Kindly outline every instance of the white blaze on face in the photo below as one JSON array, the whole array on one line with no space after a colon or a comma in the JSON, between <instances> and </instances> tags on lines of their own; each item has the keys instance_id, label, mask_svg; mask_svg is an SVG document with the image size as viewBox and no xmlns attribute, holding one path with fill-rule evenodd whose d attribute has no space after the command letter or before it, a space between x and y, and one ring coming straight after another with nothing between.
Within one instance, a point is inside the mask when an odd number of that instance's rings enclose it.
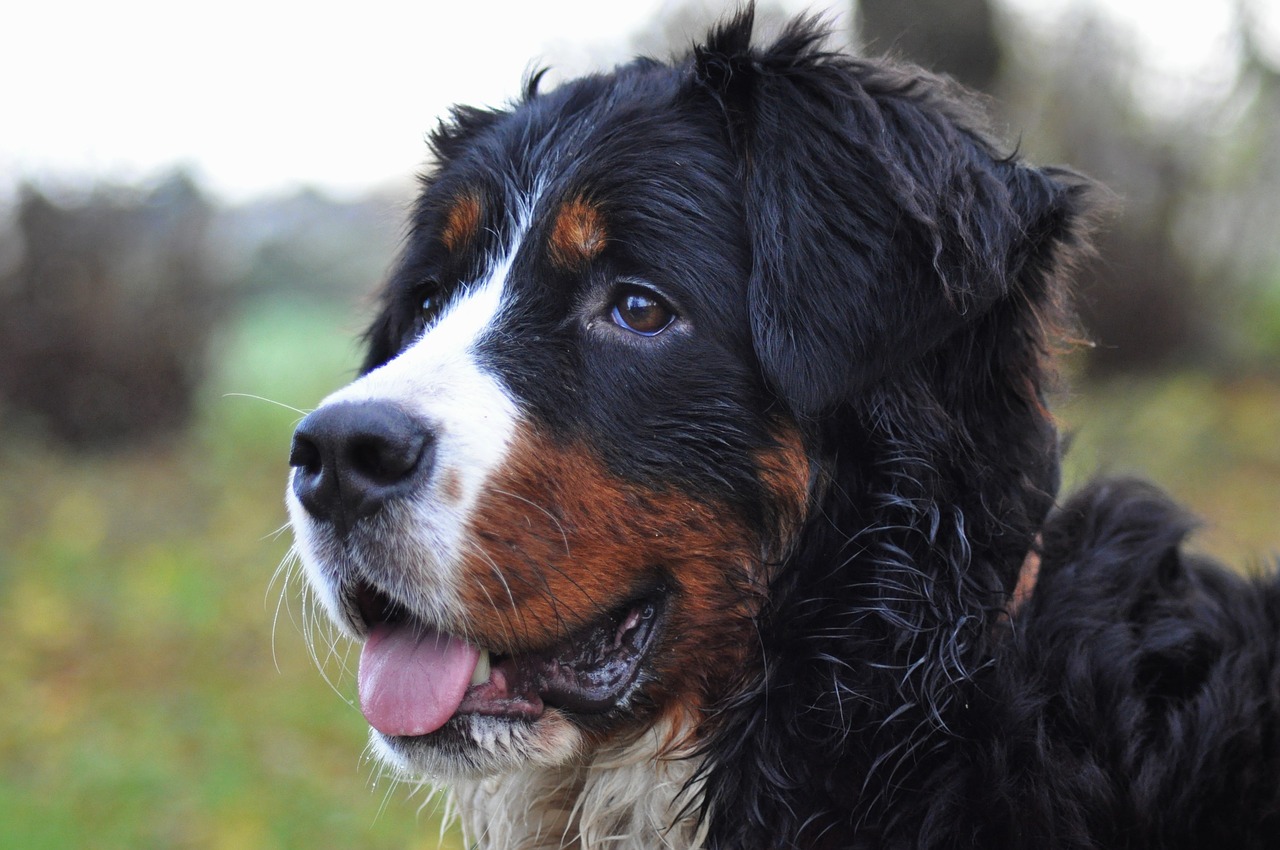
<instances>
[{"instance_id":1,"label":"white blaze on face","mask_svg":"<svg viewBox=\"0 0 1280 850\"><path fill-rule=\"evenodd\" d=\"M421 337L398 356L323 400L322 405L372 401L394 403L429 426L436 442L431 472L419 495L384 508L386 527L378 545L395 554L393 568L422 610L441 622L460 621L465 614L457 597L457 564L466 542L462 535L487 479L503 463L520 418L519 406L499 376L486 369L480 360L476 344L497 324L509 297L507 277L525 229L520 227L509 252L493 265L488 277L456 296ZM289 513L303 562L312 582L336 621L343 622L331 587L318 568L332 542L321 536L290 487L287 493Z\"/></svg>"}]
</instances>

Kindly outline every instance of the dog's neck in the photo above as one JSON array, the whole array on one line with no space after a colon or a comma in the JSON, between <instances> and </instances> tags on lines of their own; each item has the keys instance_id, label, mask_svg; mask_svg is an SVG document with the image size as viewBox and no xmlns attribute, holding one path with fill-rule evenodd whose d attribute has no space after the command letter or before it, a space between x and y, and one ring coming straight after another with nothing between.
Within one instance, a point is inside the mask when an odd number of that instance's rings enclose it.
<instances>
[{"instance_id":1,"label":"dog's neck","mask_svg":"<svg viewBox=\"0 0 1280 850\"><path fill-rule=\"evenodd\" d=\"M485 779L452 783L451 797L462 824L468 846L490 850L580 850L605 846L619 850L696 850L704 845L705 833L696 816L695 788L685 789L699 767L696 759L669 756L662 749L669 739L667 728L654 728L626 747L598 752L591 761L554 768L535 768Z\"/></svg>"}]
</instances>

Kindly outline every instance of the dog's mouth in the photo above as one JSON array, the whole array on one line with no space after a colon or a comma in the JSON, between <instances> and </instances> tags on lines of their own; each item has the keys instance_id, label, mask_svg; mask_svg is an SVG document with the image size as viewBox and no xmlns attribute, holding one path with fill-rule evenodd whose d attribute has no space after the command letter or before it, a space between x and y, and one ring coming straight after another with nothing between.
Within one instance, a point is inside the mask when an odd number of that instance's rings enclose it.
<instances>
[{"instance_id":1,"label":"dog's mouth","mask_svg":"<svg viewBox=\"0 0 1280 850\"><path fill-rule=\"evenodd\" d=\"M356 604L370 630L360 658L359 688L362 711L373 729L392 737L419 737L432 734L454 718L471 715L530 721L539 718L548 706L579 714L602 714L620 705L632 692L659 630L664 596L659 592L619 607L586 624L562 640L538 651L499 654L427 625L371 586L360 587Z\"/></svg>"}]
</instances>

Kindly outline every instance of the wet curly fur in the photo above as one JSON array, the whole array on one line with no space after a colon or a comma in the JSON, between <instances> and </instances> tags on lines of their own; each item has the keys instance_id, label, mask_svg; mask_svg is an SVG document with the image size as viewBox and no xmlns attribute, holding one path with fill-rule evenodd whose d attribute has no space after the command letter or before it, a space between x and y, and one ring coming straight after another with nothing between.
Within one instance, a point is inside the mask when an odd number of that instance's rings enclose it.
<instances>
[{"instance_id":1,"label":"wet curly fur","mask_svg":"<svg viewBox=\"0 0 1280 850\"><path fill-rule=\"evenodd\" d=\"M688 493L758 535L748 641L728 630L720 649L679 658L680 668L705 667L674 714L657 671L616 711L588 724L673 723L680 745L654 746L653 758L681 757L684 788L668 813L677 828L630 834L619 846L657 846L666 839L715 848L1082 848L1275 847L1280 840L1280 587L1273 576L1241 577L1181 548L1193 524L1155 489L1135 481L1099 481L1059 505L1059 435L1044 400L1053 383L1053 348L1063 336L1067 280L1086 248L1091 186L1067 170L1030 167L989 140L968 95L917 69L826 52L813 22L795 22L770 47L752 47L749 10L714 31L688 58L671 66L645 60L541 94L533 87L511 111L461 109L433 137L440 170L427 184L398 278L410 279L434 227L451 249L476 227L480 196L456 193L464 174L502 172L507 186L534 181L526 172L591 173L598 188L559 207L578 231L551 237L550 263L564 276L608 256L620 242L685 287L684 301L719 300L725 328L709 313L697 331L723 343L701 355L666 361L650 400L649 353L624 386L591 383L591 358L620 360L639 351L585 342L529 313L484 355L543 433L585 436L610 476L657 493ZM414 343L411 285L393 279L370 337L369 372ZM801 447L803 494L787 508L788 490L750 460L789 445ZM520 787L486 795L467 785L477 837L500 834L484 824L540 814L482 811L495 800L520 801ZM1029 600L1009 604L1029 552L1039 553L1039 579ZM652 157L609 161L623 136ZM678 600L693 585L678 573L662 579ZM644 794L645 779L633 775L610 786ZM438 225L444 188L456 199L446 224ZM732 648L738 669L712 671ZM668 166L697 191L666 181Z\"/></svg>"},{"instance_id":2,"label":"wet curly fur","mask_svg":"<svg viewBox=\"0 0 1280 850\"><path fill-rule=\"evenodd\" d=\"M746 189L758 265L757 337L765 367L808 429L811 449L830 484L793 553L778 572L761 618L762 668L715 718L703 751L704 811L715 847L1272 847L1280 838L1280 589L1272 575L1243 579L1181 549L1194 523L1156 490L1138 481L1099 481L1051 511L1058 484L1057 437L1040 399L1050 380L1046 349L1061 326L1065 282L1083 246L1090 188L1069 172L1030 168L996 154L946 87L914 71L818 53L810 29L796 27L766 52L751 52L732 25L698 53L698 66L720 97L740 147L753 155ZM1008 624L998 618L1027 550L1038 545L1042 563L1035 593Z\"/></svg>"}]
</instances>

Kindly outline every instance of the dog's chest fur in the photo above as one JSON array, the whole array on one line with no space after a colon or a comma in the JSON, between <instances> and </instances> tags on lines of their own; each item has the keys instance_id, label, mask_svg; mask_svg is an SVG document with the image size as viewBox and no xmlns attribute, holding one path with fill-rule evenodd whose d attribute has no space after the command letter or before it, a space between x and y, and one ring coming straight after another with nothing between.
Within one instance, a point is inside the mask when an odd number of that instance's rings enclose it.
<instances>
[{"instance_id":1,"label":"dog's chest fur","mask_svg":"<svg viewBox=\"0 0 1280 850\"><path fill-rule=\"evenodd\" d=\"M598 752L590 762L551 769L535 768L499 776L451 783L451 799L467 840L467 845L492 850L548 850L596 848L615 850L695 850L705 845L705 826L700 826L689 800L697 800L697 788L686 788L697 772L699 760L663 755L663 743L669 739L665 729L653 729L625 748Z\"/></svg>"}]
</instances>

